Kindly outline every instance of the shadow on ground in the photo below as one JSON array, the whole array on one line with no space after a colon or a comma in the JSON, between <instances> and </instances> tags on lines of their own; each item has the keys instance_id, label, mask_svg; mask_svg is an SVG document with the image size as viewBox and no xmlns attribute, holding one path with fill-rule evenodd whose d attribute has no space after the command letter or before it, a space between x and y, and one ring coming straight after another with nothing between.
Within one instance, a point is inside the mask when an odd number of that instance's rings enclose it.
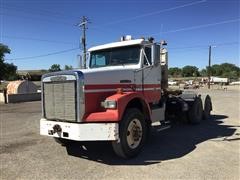
<instances>
[{"instance_id":1,"label":"shadow on ground","mask_svg":"<svg viewBox=\"0 0 240 180\"><path fill-rule=\"evenodd\" d=\"M202 121L200 125L196 125L180 124L175 125L171 128L164 131L157 131L157 129L153 129L151 133L150 137L142 152L136 157L132 159L128 160L121 159L116 156L113 151L110 143L104 142L99 142L85 143L85 148L80 144L76 143L70 146L66 147L67 151L69 155L90 160L110 165L148 165L158 163L165 160L169 160L181 157L191 152L195 149L198 144L211 139L218 138L226 138L234 134L236 130L233 126L223 125L223 120L228 116L220 115L213 115L211 119L206 121Z\"/></svg>"}]
</instances>

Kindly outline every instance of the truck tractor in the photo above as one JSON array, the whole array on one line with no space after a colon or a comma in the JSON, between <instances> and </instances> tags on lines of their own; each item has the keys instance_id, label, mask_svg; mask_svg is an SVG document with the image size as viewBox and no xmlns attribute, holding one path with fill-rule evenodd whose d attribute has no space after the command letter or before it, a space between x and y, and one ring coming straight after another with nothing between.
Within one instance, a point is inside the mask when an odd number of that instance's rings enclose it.
<instances>
[{"instance_id":1,"label":"truck tractor","mask_svg":"<svg viewBox=\"0 0 240 180\"><path fill-rule=\"evenodd\" d=\"M69 145L71 141L109 141L112 145L114 152L119 156L123 158L130 158L139 154L143 147L153 124L159 123L159 128L165 129L169 128L172 122L179 121L184 121L193 124L198 124L203 119L209 119L212 108L211 98L208 94L203 103L200 95L191 92L171 91L168 88L168 54L165 41L155 42L153 38L148 38L132 39L131 36L124 36L120 41L97 46L88 49L88 54L87 67L82 69L49 73L42 76L42 117L40 121L40 134L52 137L59 143Z\"/></svg>"}]
</instances>

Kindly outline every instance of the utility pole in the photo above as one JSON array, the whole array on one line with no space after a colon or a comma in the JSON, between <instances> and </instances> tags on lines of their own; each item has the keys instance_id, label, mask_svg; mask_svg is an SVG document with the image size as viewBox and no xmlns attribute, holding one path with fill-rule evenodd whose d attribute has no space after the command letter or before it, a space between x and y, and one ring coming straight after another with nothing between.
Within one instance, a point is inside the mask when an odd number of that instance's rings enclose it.
<instances>
[{"instance_id":1,"label":"utility pole","mask_svg":"<svg viewBox=\"0 0 240 180\"><path fill-rule=\"evenodd\" d=\"M85 70L86 68L86 32L87 26L86 26L89 21L88 20L85 16L83 16L79 24L77 25L82 28L82 35L81 42L83 49L83 66Z\"/></svg>"},{"instance_id":2,"label":"utility pole","mask_svg":"<svg viewBox=\"0 0 240 180\"><path fill-rule=\"evenodd\" d=\"M209 49L209 55L208 68L208 89L210 89L210 85L211 75L211 51L212 47L210 44Z\"/></svg>"}]
</instances>

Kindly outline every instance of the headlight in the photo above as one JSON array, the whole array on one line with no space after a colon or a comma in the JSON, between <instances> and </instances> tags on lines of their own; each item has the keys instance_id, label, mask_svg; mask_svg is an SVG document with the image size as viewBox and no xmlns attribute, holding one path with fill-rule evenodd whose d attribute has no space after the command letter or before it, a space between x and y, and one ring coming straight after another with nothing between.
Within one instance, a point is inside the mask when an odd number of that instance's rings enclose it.
<instances>
[{"instance_id":1,"label":"headlight","mask_svg":"<svg viewBox=\"0 0 240 180\"><path fill-rule=\"evenodd\" d=\"M113 100L105 100L105 101L101 103L101 106L105 108L106 109L116 109L117 105L117 102Z\"/></svg>"}]
</instances>

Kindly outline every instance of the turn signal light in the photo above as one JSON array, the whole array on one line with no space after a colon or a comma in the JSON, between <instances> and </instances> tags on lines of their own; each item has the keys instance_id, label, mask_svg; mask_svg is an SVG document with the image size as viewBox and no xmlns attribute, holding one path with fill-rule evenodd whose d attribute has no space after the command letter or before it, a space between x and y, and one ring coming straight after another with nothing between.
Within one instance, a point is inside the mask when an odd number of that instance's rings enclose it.
<instances>
[{"instance_id":1,"label":"turn signal light","mask_svg":"<svg viewBox=\"0 0 240 180\"><path fill-rule=\"evenodd\" d=\"M123 94L123 88L117 88L117 94Z\"/></svg>"}]
</instances>

